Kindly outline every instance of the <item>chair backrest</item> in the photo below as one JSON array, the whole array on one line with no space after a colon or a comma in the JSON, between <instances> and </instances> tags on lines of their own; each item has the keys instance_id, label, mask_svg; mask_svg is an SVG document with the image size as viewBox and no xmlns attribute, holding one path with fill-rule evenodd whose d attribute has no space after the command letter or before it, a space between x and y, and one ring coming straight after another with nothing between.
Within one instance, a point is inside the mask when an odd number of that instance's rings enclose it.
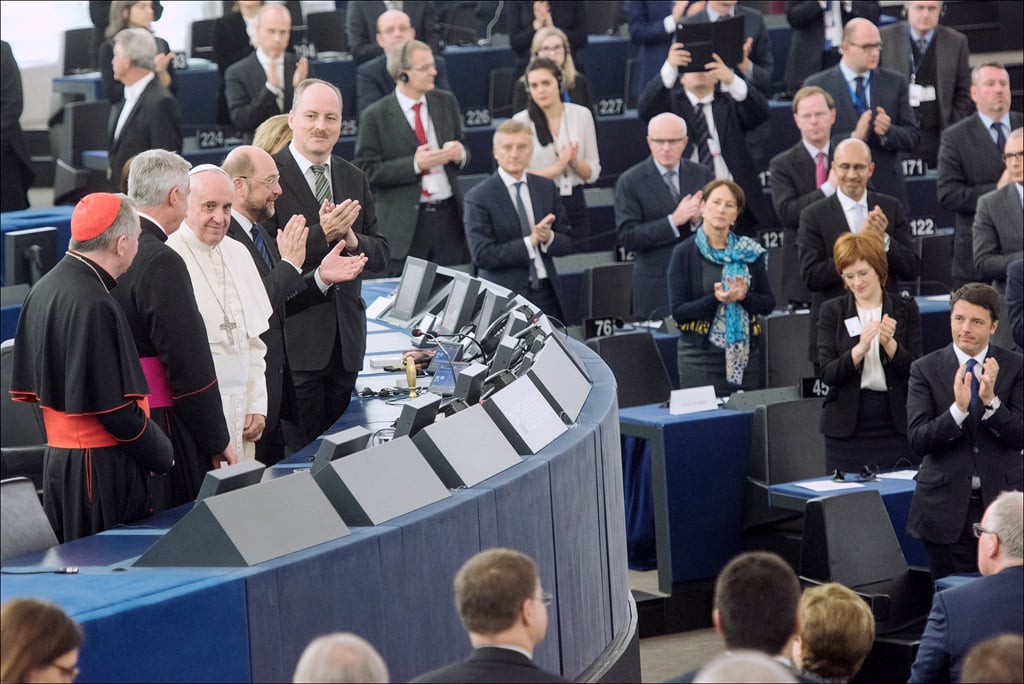
<instances>
[{"instance_id":1,"label":"chair backrest","mask_svg":"<svg viewBox=\"0 0 1024 684\"><path fill-rule=\"evenodd\" d=\"M97 66L97 55L92 53L91 44L93 30L92 26L83 28L71 29L64 32L63 55L62 62L64 75L70 75L75 73L95 70Z\"/></svg>"},{"instance_id":2,"label":"chair backrest","mask_svg":"<svg viewBox=\"0 0 1024 684\"><path fill-rule=\"evenodd\" d=\"M109 99L71 102L64 105L64 122L58 139L58 159L65 162L73 168L83 169L82 152L91 149L103 149L107 147L106 137L111 108Z\"/></svg>"},{"instance_id":3,"label":"chair backrest","mask_svg":"<svg viewBox=\"0 0 1024 684\"><path fill-rule=\"evenodd\" d=\"M808 343L811 323L809 311L788 314L771 315L764 318L765 332L766 384L768 388L798 385L802 378L814 376L813 366L807 358Z\"/></svg>"},{"instance_id":4,"label":"chair backrest","mask_svg":"<svg viewBox=\"0 0 1024 684\"><path fill-rule=\"evenodd\" d=\"M317 53L328 52L348 53L349 49L347 33L345 29L346 15L345 10L338 9L331 11L309 13L306 18L306 39L315 46Z\"/></svg>"},{"instance_id":5,"label":"chair backrest","mask_svg":"<svg viewBox=\"0 0 1024 684\"><path fill-rule=\"evenodd\" d=\"M35 551L45 550L58 544L57 539L43 509L34 485L30 479L22 477L0 480L0 561L5 561L10 558Z\"/></svg>"},{"instance_id":6,"label":"chair backrest","mask_svg":"<svg viewBox=\"0 0 1024 684\"><path fill-rule=\"evenodd\" d=\"M597 353L609 367L616 379L619 408L662 402L668 399L672 389L672 383L652 335L648 333L627 333L586 340L586 344Z\"/></svg>"},{"instance_id":7,"label":"chair backrest","mask_svg":"<svg viewBox=\"0 0 1024 684\"><path fill-rule=\"evenodd\" d=\"M811 499L806 505L803 540L801 550L800 575L823 582L833 581L852 588L863 587L899 577L908 572L907 564L881 496L877 490L860 490Z\"/></svg>"},{"instance_id":8,"label":"chair backrest","mask_svg":"<svg viewBox=\"0 0 1024 684\"><path fill-rule=\"evenodd\" d=\"M580 318L619 318L625 321L633 321L632 302L632 294L634 262L630 261L597 265L585 268L583 272L580 293Z\"/></svg>"},{"instance_id":9,"label":"chair backrest","mask_svg":"<svg viewBox=\"0 0 1024 684\"><path fill-rule=\"evenodd\" d=\"M783 296L779 296L783 291L783 277L784 267L783 246L767 248L767 269L769 284L772 292L776 294L776 309L786 309L786 303Z\"/></svg>"},{"instance_id":10,"label":"chair backrest","mask_svg":"<svg viewBox=\"0 0 1024 684\"><path fill-rule=\"evenodd\" d=\"M490 74L489 93L488 101L492 119L505 118L511 117L514 113L513 108L513 95L516 82L516 67L501 67L491 70Z\"/></svg>"},{"instance_id":11,"label":"chair backrest","mask_svg":"<svg viewBox=\"0 0 1024 684\"><path fill-rule=\"evenodd\" d=\"M588 34L595 35L614 35L621 24L625 23L625 18L623 12L623 2L619 0L607 0L600 2L588 2L587 17L587 24Z\"/></svg>"},{"instance_id":12,"label":"chair backrest","mask_svg":"<svg viewBox=\"0 0 1024 684\"><path fill-rule=\"evenodd\" d=\"M200 58L215 61L214 29L217 19L213 19L204 19L193 21L190 27L190 56L194 58Z\"/></svg>"},{"instance_id":13,"label":"chair backrest","mask_svg":"<svg viewBox=\"0 0 1024 684\"><path fill-rule=\"evenodd\" d=\"M822 399L813 398L784 401L757 406L754 410L751 429L750 476L768 484L775 484L827 475L824 451L824 438L817 428L822 405Z\"/></svg>"},{"instance_id":14,"label":"chair backrest","mask_svg":"<svg viewBox=\"0 0 1024 684\"><path fill-rule=\"evenodd\" d=\"M442 39L445 45L475 45L479 37L477 28L478 22L476 15L477 2L455 2L446 13L444 22L440 24Z\"/></svg>"},{"instance_id":15,"label":"chair backrest","mask_svg":"<svg viewBox=\"0 0 1024 684\"><path fill-rule=\"evenodd\" d=\"M40 411L36 405L12 400L10 393L12 374L13 340L6 340L0 348L0 391L3 395L0 399L0 444L3 448L45 445L46 440Z\"/></svg>"},{"instance_id":16,"label":"chair backrest","mask_svg":"<svg viewBox=\"0 0 1024 684\"><path fill-rule=\"evenodd\" d=\"M635 58L631 58L626 61L625 67L624 88L624 99L627 104L627 108L632 109L636 108L638 100L638 94L634 92L636 82L639 78L641 64L639 59ZM640 84L641 90L644 84Z\"/></svg>"}]
</instances>

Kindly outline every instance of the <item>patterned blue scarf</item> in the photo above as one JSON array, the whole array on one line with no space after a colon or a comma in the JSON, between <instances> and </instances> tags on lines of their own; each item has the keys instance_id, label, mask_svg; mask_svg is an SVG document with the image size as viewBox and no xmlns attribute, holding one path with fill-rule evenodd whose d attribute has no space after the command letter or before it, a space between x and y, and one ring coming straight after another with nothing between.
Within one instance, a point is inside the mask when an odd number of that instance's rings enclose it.
<instances>
[{"instance_id":1,"label":"patterned blue scarf","mask_svg":"<svg viewBox=\"0 0 1024 684\"><path fill-rule=\"evenodd\" d=\"M708 337L713 346L725 350L726 360L726 379L730 384L740 386L749 358L750 337L749 332L749 317L739 301L728 304L719 304ZM727 278L744 277L749 283L750 274L748 265L765 253L765 249L754 239L729 232L725 249L716 249L709 244L706 233L701 229L696 231L696 243L702 256L712 263L722 265L722 282L728 290Z\"/></svg>"}]
</instances>

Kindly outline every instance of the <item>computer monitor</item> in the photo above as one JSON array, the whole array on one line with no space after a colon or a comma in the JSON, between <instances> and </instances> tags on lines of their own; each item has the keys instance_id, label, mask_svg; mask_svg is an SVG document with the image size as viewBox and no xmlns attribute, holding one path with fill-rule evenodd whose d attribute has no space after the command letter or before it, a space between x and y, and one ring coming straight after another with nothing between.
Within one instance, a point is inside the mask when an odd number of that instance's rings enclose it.
<instances>
[{"instance_id":1,"label":"computer monitor","mask_svg":"<svg viewBox=\"0 0 1024 684\"><path fill-rule=\"evenodd\" d=\"M209 497L220 495L259 483L262 479L266 466L258 461L243 461L234 465L224 466L206 473L196 500L197 502Z\"/></svg>"},{"instance_id":2,"label":"computer monitor","mask_svg":"<svg viewBox=\"0 0 1024 684\"><path fill-rule=\"evenodd\" d=\"M403 404L401 412L396 422L394 439L404 436L412 437L421 429L433 423L436 418L442 399L438 394L426 393Z\"/></svg>"},{"instance_id":3,"label":"computer monitor","mask_svg":"<svg viewBox=\"0 0 1024 684\"><path fill-rule=\"evenodd\" d=\"M460 342L454 342L438 341L432 358L426 369L427 375L434 375L442 368L450 365L461 360L463 354L464 348Z\"/></svg>"},{"instance_id":4,"label":"computer monitor","mask_svg":"<svg viewBox=\"0 0 1024 684\"><path fill-rule=\"evenodd\" d=\"M465 274L458 273L453 277L451 290L448 296L440 321L435 328L436 333L442 335L452 335L459 332L462 328L470 322L477 307L481 285L479 280Z\"/></svg>"},{"instance_id":5,"label":"computer monitor","mask_svg":"<svg viewBox=\"0 0 1024 684\"><path fill-rule=\"evenodd\" d=\"M311 467L311 474L315 475L332 461L366 449L372 433L366 427L357 426L323 437Z\"/></svg>"},{"instance_id":6,"label":"computer monitor","mask_svg":"<svg viewBox=\"0 0 1024 684\"><path fill-rule=\"evenodd\" d=\"M4 285L34 284L55 265L57 258L57 227L39 227L8 232L4 234Z\"/></svg>"},{"instance_id":7,"label":"computer monitor","mask_svg":"<svg viewBox=\"0 0 1024 684\"><path fill-rule=\"evenodd\" d=\"M431 296L437 265L421 259L409 257L406 261L401 278L390 309L387 315L390 319L404 323L410 322L425 309Z\"/></svg>"}]
</instances>

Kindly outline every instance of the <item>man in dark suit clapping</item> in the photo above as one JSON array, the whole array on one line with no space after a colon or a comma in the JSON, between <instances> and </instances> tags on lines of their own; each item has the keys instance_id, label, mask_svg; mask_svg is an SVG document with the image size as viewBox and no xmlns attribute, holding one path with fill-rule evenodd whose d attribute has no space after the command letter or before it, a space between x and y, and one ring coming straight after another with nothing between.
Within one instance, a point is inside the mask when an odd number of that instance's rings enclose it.
<instances>
[{"instance_id":1,"label":"man in dark suit clapping","mask_svg":"<svg viewBox=\"0 0 1024 684\"><path fill-rule=\"evenodd\" d=\"M908 395L908 434L912 450L923 459L908 516L907 531L923 540L933 578L976 571L976 540L971 526L982 519L982 511L1001 491L1024 488L1021 466L1021 451L1024 443L1024 363L1020 355L990 343L999 321L1000 297L993 287L978 283L967 283L951 296L951 328L953 343L916 360L911 367Z\"/></svg>"},{"instance_id":2,"label":"man in dark suit clapping","mask_svg":"<svg viewBox=\"0 0 1024 684\"><path fill-rule=\"evenodd\" d=\"M379 205L381 230L390 243L391 275L400 275L407 256L430 260L444 267L470 263L461 218L462 202L457 173L469 162L469 153L463 142L460 107L453 94L435 88L436 66L432 51L427 44L413 40L394 48L387 56L388 70L398 87L361 114L354 163L366 174Z\"/></svg>"},{"instance_id":3,"label":"man in dark suit clapping","mask_svg":"<svg viewBox=\"0 0 1024 684\"><path fill-rule=\"evenodd\" d=\"M288 355L307 443L328 429L348 406L358 372L362 368L366 342L365 304L360 296L362 267L375 272L386 271L389 261L387 241L378 232L374 202L366 176L353 165L332 154L341 132L342 103L340 91L330 83L310 78L298 85L289 123L294 136L289 146L274 155L283 192L276 201L275 215L267 221L269 234L276 235L296 213L304 216L309 227L303 273L325 296L323 301L296 312L289 306L285 329ZM321 259L332 252L349 259L353 270L351 278L337 283L324 276Z\"/></svg>"},{"instance_id":4,"label":"man in dark suit clapping","mask_svg":"<svg viewBox=\"0 0 1024 684\"><path fill-rule=\"evenodd\" d=\"M529 126L513 119L499 125L494 135L493 152L500 169L467 193L464 220L467 239L473 263L480 276L524 296L549 316L562 319L561 285L553 258L570 253L572 249L566 212L554 181L526 172L533 150L533 137Z\"/></svg>"}]
</instances>

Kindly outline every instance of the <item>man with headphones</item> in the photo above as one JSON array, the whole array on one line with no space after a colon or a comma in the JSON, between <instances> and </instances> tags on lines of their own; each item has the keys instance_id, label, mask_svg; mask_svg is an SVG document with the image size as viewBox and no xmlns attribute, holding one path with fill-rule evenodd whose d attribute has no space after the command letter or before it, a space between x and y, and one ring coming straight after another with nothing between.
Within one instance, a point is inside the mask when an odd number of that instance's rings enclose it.
<instances>
[{"instance_id":1,"label":"man with headphones","mask_svg":"<svg viewBox=\"0 0 1024 684\"><path fill-rule=\"evenodd\" d=\"M397 83L394 91L368 108L361 116L354 163L365 172L377 201L380 227L390 244L392 276L400 274L407 256L423 258L444 266L468 264L470 260L462 223L462 197L457 178L459 171L468 162L469 154L463 143L460 107L452 92L435 89L436 67L432 50L426 43L412 39L387 55L388 70Z\"/></svg>"}]
</instances>

